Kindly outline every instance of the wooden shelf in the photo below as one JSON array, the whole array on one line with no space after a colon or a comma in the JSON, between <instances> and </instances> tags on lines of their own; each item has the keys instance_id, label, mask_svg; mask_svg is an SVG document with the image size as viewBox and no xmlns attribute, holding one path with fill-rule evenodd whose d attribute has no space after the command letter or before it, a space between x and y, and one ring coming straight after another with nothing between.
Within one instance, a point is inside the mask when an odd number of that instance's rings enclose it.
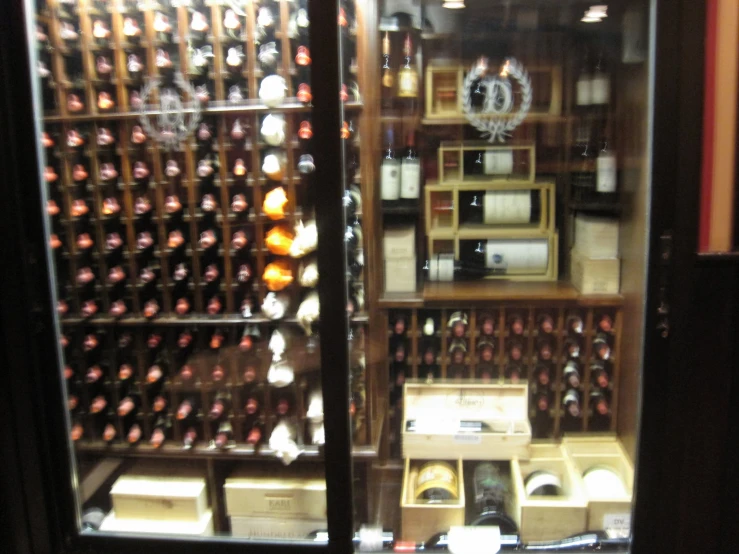
<instances>
[{"instance_id":1,"label":"wooden shelf","mask_svg":"<svg viewBox=\"0 0 739 554\"><path fill-rule=\"evenodd\" d=\"M200 314L194 314L183 316L176 316L166 315L150 319L142 317L130 317L114 318L110 316L100 315L85 319L77 317L62 318L61 323L68 326L83 324L93 326L99 325L122 326L140 326L145 325L168 326L220 325L234 325L298 323L298 320L293 316L274 320L258 315L249 318L245 318L238 314L223 314L212 316ZM369 316L365 314L358 314L351 318L351 323L365 323L369 321Z\"/></svg>"},{"instance_id":2,"label":"wooden shelf","mask_svg":"<svg viewBox=\"0 0 739 554\"><path fill-rule=\"evenodd\" d=\"M562 115L553 115L546 113L532 113L525 118L521 125L525 125L528 123L542 123L553 124L566 122L568 118ZM454 116L456 117L442 118L428 118L424 117L420 122L424 125L466 125L470 122L463 116Z\"/></svg>"},{"instance_id":3,"label":"wooden shelf","mask_svg":"<svg viewBox=\"0 0 739 554\"><path fill-rule=\"evenodd\" d=\"M74 444L77 453L138 458L169 458L200 459L252 461L267 461L282 462L275 455L274 451L266 447L254 447L241 444L231 448L222 449L201 445L188 449L172 444L165 444L158 448L145 444L130 445L124 444L108 444L102 441L83 441ZM317 462L324 461L323 448L311 445L306 445L297 460ZM352 457L356 459L364 459L373 460L377 458L377 446L364 445L352 447Z\"/></svg>"},{"instance_id":4,"label":"wooden shelf","mask_svg":"<svg viewBox=\"0 0 739 554\"><path fill-rule=\"evenodd\" d=\"M582 306L615 306L623 304L624 299L623 295L583 295L569 283L565 281L549 282L529 282L480 280L476 281L444 283L425 282L421 291L405 293L385 293L377 300L380 308L420 308L432 303L442 303L452 306L483 302L523 302L550 303L554 301L573 302Z\"/></svg>"}]
</instances>

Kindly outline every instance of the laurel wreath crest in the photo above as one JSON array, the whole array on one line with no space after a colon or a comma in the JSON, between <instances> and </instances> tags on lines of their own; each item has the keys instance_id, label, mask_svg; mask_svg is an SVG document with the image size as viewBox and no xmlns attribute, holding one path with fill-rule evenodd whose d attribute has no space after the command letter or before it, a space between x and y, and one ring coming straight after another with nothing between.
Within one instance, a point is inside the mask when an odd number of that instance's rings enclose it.
<instances>
[{"instance_id":1,"label":"laurel wreath crest","mask_svg":"<svg viewBox=\"0 0 739 554\"><path fill-rule=\"evenodd\" d=\"M488 142L503 142L511 136L513 130L521 124L528 114L532 103L533 92L529 75L521 63L514 58L508 58L506 66L508 75L519 83L521 97L521 102L518 112L512 117L498 117L482 116L491 112L474 111L472 105L472 86L475 81L483 76L484 70L478 64L473 65L464 80L462 93L463 111L470 124L482 133L483 138L487 138Z\"/></svg>"},{"instance_id":2,"label":"laurel wreath crest","mask_svg":"<svg viewBox=\"0 0 739 554\"><path fill-rule=\"evenodd\" d=\"M174 82L180 90L187 92L190 99L189 117L186 121L183 103L177 95L171 106L162 101L166 93L160 93L159 98L160 102L158 120L159 128L154 127L147 112L153 108L146 103L152 93L159 90L161 83L160 77L154 77L148 80L142 88L140 92L142 103L140 110L140 122L146 133L167 148L174 149L182 142L195 132L201 119L201 104L196 95L195 89L191 83L185 79L181 72L176 72L174 76ZM170 129L170 132L165 132L165 127Z\"/></svg>"}]
</instances>

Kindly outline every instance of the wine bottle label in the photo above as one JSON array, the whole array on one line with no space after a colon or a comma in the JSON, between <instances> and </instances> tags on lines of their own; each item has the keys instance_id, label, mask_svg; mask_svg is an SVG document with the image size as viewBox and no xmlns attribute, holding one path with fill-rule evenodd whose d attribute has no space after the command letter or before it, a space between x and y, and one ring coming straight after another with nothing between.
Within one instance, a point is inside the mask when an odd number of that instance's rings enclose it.
<instances>
[{"instance_id":1,"label":"wine bottle label","mask_svg":"<svg viewBox=\"0 0 739 554\"><path fill-rule=\"evenodd\" d=\"M521 191L491 192L486 192L484 196L483 207L483 222L490 225L513 224L525 224L530 222L532 205L531 198L531 191L527 190Z\"/></svg>"},{"instance_id":2,"label":"wine bottle label","mask_svg":"<svg viewBox=\"0 0 739 554\"><path fill-rule=\"evenodd\" d=\"M433 489L439 489L447 494L452 499L458 499L458 485L457 476L453 468L447 462L429 462L425 464L420 468L416 482L415 495L415 499L421 499L426 492Z\"/></svg>"},{"instance_id":3,"label":"wine bottle label","mask_svg":"<svg viewBox=\"0 0 739 554\"><path fill-rule=\"evenodd\" d=\"M616 192L617 185L616 172L616 157L613 153L607 152L601 152L597 159L596 166L596 191L603 193L611 193Z\"/></svg>"},{"instance_id":4,"label":"wine bottle label","mask_svg":"<svg viewBox=\"0 0 739 554\"><path fill-rule=\"evenodd\" d=\"M600 105L609 103L610 99L610 79L608 74L604 73L596 73L591 80L590 85L590 103Z\"/></svg>"},{"instance_id":5,"label":"wine bottle label","mask_svg":"<svg viewBox=\"0 0 739 554\"><path fill-rule=\"evenodd\" d=\"M400 192L400 176L399 165L396 163L392 163L384 162L381 167L381 200L398 200Z\"/></svg>"},{"instance_id":6,"label":"wine bottle label","mask_svg":"<svg viewBox=\"0 0 739 554\"><path fill-rule=\"evenodd\" d=\"M407 70L399 72L398 81L398 97L405 98L416 98L418 94L418 76L416 72L412 70Z\"/></svg>"},{"instance_id":7,"label":"wine bottle label","mask_svg":"<svg viewBox=\"0 0 739 554\"><path fill-rule=\"evenodd\" d=\"M537 274L546 272L548 265L548 241L544 239L535 239L531 240L488 240L485 247L486 267L499 274Z\"/></svg>"},{"instance_id":8,"label":"wine bottle label","mask_svg":"<svg viewBox=\"0 0 739 554\"><path fill-rule=\"evenodd\" d=\"M401 167L401 180L400 197L404 199L418 199L420 191L421 168L419 160L403 160Z\"/></svg>"},{"instance_id":9,"label":"wine bottle label","mask_svg":"<svg viewBox=\"0 0 739 554\"><path fill-rule=\"evenodd\" d=\"M513 169L513 150L494 150L492 151L485 151L483 160L484 162L484 173L487 175L507 175L512 173Z\"/></svg>"},{"instance_id":10,"label":"wine bottle label","mask_svg":"<svg viewBox=\"0 0 739 554\"><path fill-rule=\"evenodd\" d=\"M453 255L438 255L429 260L429 270L428 274L429 280L434 281L450 282L454 280L454 271L455 261Z\"/></svg>"},{"instance_id":11,"label":"wine bottle label","mask_svg":"<svg viewBox=\"0 0 739 554\"><path fill-rule=\"evenodd\" d=\"M576 86L576 104L582 106L592 104L591 81L592 83L591 76L583 73L578 79Z\"/></svg>"}]
</instances>

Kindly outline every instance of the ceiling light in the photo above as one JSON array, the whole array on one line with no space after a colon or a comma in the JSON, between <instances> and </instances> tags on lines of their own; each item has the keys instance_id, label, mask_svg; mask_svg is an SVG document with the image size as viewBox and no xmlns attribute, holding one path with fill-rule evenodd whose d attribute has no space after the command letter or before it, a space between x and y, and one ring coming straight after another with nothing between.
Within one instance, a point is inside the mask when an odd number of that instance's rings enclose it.
<instances>
[{"instance_id":1,"label":"ceiling light","mask_svg":"<svg viewBox=\"0 0 739 554\"><path fill-rule=\"evenodd\" d=\"M602 18L600 17L592 16L587 13L589 12L586 12L584 16L581 19L582 22L590 23L597 22L601 22Z\"/></svg>"},{"instance_id":2,"label":"ceiling light","mask_svg":"<svg viewBox=\"0 0 739 554\"><path fill-rule=\"evenodd\" d=\"M464 0L444 0L443 3L443 7L449 9L460 9L465 8L465 5Z\"/></svg>"},{"instance_id":3,"label":"ceiling light","mask_svg":"<svg viewBox=\"0 0 739 554\"><path fill-rule=\"evenodd\" d=\"M608 5L592 5L588 11L588 15L595 17L600 17L602 18L607 17L607 13Z\"/></svg>"}]
</instances>

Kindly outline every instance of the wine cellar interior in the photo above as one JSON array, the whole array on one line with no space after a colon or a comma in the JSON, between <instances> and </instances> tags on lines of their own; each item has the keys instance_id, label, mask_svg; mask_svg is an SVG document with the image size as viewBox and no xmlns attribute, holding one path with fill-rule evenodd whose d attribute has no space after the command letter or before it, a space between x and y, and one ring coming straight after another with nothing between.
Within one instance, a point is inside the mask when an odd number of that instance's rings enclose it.
<instances>
[{"instance_id":1,"label":"wine cellar interior","mask_svg":"<svg viewBox=\"0 0 739 554\"><path fill-rule=\"evenodd\" d=\"M587 22L589 2L341 0L339 14L342 129L346 232L355 523L376 525L414 542L477 520L472 460L496 463L481 470L508 482L496 524L527 541L555 539L607 526L611 516L629 517L636 443L648 225L646 4L611 2L596 23ZM44 175L66 387L82 507L116 508L117 523L108 516L107 529L127 531L116 481L145 467L158 479L168 463L205 479L192 533L260 537L243 519L263 513L237 510L240 479L322 478L323 434L319 305L314 180L310 49L306 0L183 1L167 0L37 0L35 27L43 117ZM439 413L409 420L403 406L443 383L449 398L468 396L507 414L494 416L525 426L525 455L515 454L492 422L479 420L480 446L467 458L442 445L443 434L464 438L464 430L434 431ZM434 472L450 471L458 491L432 519L419 484L424 461L444 461ZM594 467L616 467L622 490L606 500L592 493L586 474ZM303 523L262 538L297 539L325 529L325 517L302 514ZM533 473L556 472L555 491L530 493ZM436 455L402 441L412 433L423 434ZM460 425L469 423L440 397L438 411Z\"/></svg>"}]
</instances>

